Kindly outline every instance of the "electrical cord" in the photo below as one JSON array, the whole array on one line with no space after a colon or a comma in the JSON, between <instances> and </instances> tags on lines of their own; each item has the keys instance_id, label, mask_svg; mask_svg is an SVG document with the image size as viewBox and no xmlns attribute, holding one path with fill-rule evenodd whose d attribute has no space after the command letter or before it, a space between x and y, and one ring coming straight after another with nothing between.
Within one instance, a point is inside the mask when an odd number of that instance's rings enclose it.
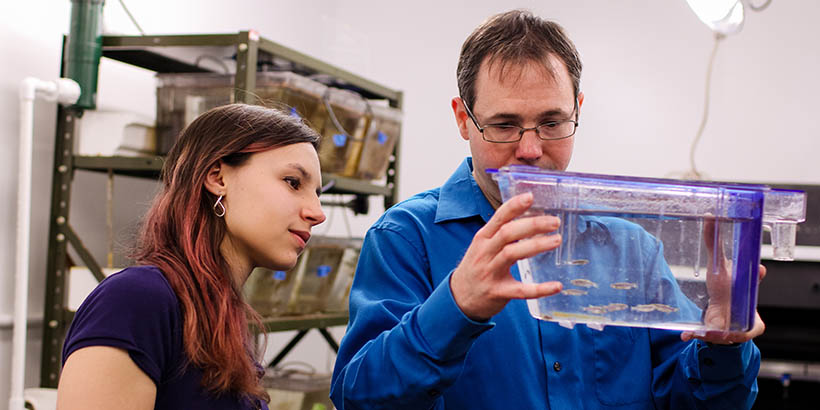
<instances>
[{"instance_id":1,"label":"electrical cord","mask_svg":"<svg viewBox=\"0 0 820 410\"><path fill-rule=\"evenodd\" d=\"M336 116L333 108L329 100L331 89L329 86L328 88L322 97L322 101L329 115L330 120L336 128L338 130L348 138L353 138L352 134L351 134L346 130L344 128ZM367 99L356 93L355 95L359 97L364 101L365 105L365 116L372 116L372 109L370 103Z\"/></svg>"},{"instance_id":2,"label":"electrical cord","mask_svg":"<svg viewBox=\"0 0 820 410\"><path fill-rule=\"evenodd\" d=\"M705 87L704 109L701 122L695 137L690 148L690 166L691 168L688 176L695 179L701 179L702 177L696 166L695 159L695 154L697 146L702 136L708 121L710 100L711 77L714 65L715 57L720 43L726 36L716 32L714 46L708 63Z\"/></svg>"},{"instance_id":3,"label":"electrical cord","mask_svg":"<svg viewBox=\"0 0 820 410\"><path fill-rule=\"evenodd\" d=\"M330 208L330 211L326 215L326 221L325 219L322 235L327 235L331 229L334 219L334 215L336 208L341 208L342 218L345 226L347 237L353 237L348 212L350 210L343 200L344 196L336 194L333 197L337 200L333 202L323 202L322 205Z\"/></svg>"},{"instance_id":4,"label":"electrical cord","mask_svg":"<svg viewBox=\"0 0 820 410\"><path fill-rule=\"evenodd\" d=\"M145 33L141 27L137 22L136 20L130 12L124 2L124 0L119 0L119 2L126 13L132 22L136 27L140 33L141 35L145 35Z\"/></svg>"},{"instance_id":5,"label":"electrical cord","mask_svg":"<svg viewBox=\"0 0 820 410\"><path fill-rule=\"evenodd\" d=\"M329 98L330 88L328 88L322 98L323 103L328 113L332 123L336 128L338 130L344 135L348 138L352 136L346 131L338 120L330 103Z\"/></svg>"},{"instance_id":6,"label":"electrical cord","mask_svg":"<svg viewBox=\"0 0 820 410\"><path fill-rule=\"evenodd\" d=\"M763 10L769 6L771 4L772 0L766 0L765 2L758 6L756 6L749 0L747 4L748 4L751 10L758 12Z\"/></svg>"},{"instance_id":7,"label":"electrical cord","mask_svg":"<svg viewBox=\"0 0 820 410\"><path fill-rule=\"evenodd\" d=\"M230 70L227 64L221 59L215 56L211 55L204 54L198 56L195 60L194 65L198 67L200 63L203 59L212 61L221 66L224 74L230 74Z\"/></svg>"}]
</instances>

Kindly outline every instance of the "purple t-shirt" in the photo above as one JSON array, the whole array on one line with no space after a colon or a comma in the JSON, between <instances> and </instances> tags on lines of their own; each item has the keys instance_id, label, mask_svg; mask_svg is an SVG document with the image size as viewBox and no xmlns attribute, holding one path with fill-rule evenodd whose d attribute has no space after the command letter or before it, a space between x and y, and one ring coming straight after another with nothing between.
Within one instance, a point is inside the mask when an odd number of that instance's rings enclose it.
<instances>
[{"instance_id":1,"label":"purple t-shirt","mask_svg":"<svg viewBox=\"0 0 820 410\"><path fill-rule=\"evenodd\" d=\"M63 365L73 351L90 346L107 346L119 348L128 352L134 363L148 375L157 387L155 409L269 409L263 400L257 405L231 394L213 395L201 387L202 370L194 366L185 366L187 355L184 351L182 340L182 318L178 299L167 280L158 268L151 266L140 266L125 269L106 278L95 288L78 309L66 336L62 357Z\"/></svg>"}]
</instances>

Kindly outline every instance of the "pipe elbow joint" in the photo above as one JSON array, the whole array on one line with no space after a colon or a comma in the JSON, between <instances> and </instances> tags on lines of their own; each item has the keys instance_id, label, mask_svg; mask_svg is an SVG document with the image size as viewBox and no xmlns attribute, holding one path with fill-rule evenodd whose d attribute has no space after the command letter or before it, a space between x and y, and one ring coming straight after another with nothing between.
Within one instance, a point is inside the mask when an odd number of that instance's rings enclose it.
<instances>
[{"instance_id":1,"label":"pipe elbow joint","mask_svg":"<svg viewBox=\"0 0 820 410\"><path fill-rule=\"evenodd\" d=\"M78 83L72 79L64 78L60 78L54 81L43 81L33 77L27 77L21 81L20 90L20 99L23 101L32 101L36 99L38 95L48 101L55 101L64 105L70 105L76 103L79 98L81 93L81 89Z\"/></svg>"},{"instance_id":2,"label":"pipe elbow joint","mask_svg":"<svg viewBox=\"0 0 820 410\"><path fill-rule=\"evenodd\" d=\"M33 101L36 97L36 92L39 85L41 81L33 77L25 77L21 82L19 92L21 100Z\"/></svg>"},{"instance_id":3,"label":"pipe elbow joint","mask_svg":"<svg viewBox=\"0 0 820 410\"><path fill-rule=\"evenodd\" d=\"M71 105L76 103L80 97L81 93L81 88L79 84L72 79L66 78L59 78L55 81L57 90L56 97L57 102L64 105Z\"/></svg>"}]
</instances>

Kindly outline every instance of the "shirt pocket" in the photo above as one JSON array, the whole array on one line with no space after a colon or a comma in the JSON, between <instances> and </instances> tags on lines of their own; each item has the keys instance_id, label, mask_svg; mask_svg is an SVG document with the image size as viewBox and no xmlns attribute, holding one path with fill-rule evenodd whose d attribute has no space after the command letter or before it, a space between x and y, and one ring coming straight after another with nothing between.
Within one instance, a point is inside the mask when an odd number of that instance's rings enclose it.
<instances>
[{"instance_id":1,"label":"shirt pocket","mask_svg":"<svg viewBox=\"0 0 820 410\"><path fill-rule=\"evenodd\" d=\"M609 406L630 406L627 408L653 408L651 389L652 377L652 371L647 329L616 326L606 326L603 331L593 332L593 341L596 390L596 396L601 404Z\"/></svg>"}]
</instances>

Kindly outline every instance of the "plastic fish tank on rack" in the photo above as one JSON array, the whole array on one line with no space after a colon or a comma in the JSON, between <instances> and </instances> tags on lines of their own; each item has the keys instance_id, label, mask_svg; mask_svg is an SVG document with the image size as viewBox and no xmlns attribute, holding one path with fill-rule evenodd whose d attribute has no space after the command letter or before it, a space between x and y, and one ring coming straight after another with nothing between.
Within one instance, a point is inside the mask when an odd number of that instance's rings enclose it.
<instances>
[{"instance_id":1,"label":"plastic fish tank on rack","mask_svg":"<svg viewBox=\"0 0 820 410\"><path fill-rule=\"evenodd\" d=\"M322 236L317 235L312 237L294 267L287 271L276 271L263 268L254 269L245 284L243 290L246 300L257 312L266 317L276 317L297 314L306 314L320 312L346 312L348 307L347 301L362 243L362 238L346 238Z\"/></svg>"},{"instance_id":2,"label":"plastic fish tank on rack","mask_svg":"<svg viewBox=\"0 0 820 410\"><path fill-rule=\"evenodd\" d=\"M212 108L234 102L234 74L196 73L157 73L157 136L161 155L167 153L182 129L200 114ZM308 124L320 133L323 128L327 114L322 107L322 97L329 87L293 72L257 72L255 89L247 91L253 96L253 104L289 109L292 115L307 119Z\"/></svg>"},{"instance_id":3,"label":"plastic fish tank on rack","mask_svg":"<svg viewBox=\"0 0 820 410\"><path fill-rule=\"evenodd\" d=\"M347 90L329 87L323 98L320 109L327 117L323 124L322 137L319 148L319 154L322 171L349 177L354 176L357 168L357 161L359 157L364 139L364 135L368 126L369 118L366 114L367 110L367 101L357 93Z\"/></svg>"},{"instance_id":4,"label":"plastic fish tank on rack","mask_svg":"<svg viewBox=\"0 0 820 410\"><path fill-rule=\"evenodd\" d=\"M367 180L374 180L384 177L394 148L400 136L402 120L402 111L395 108L376 105L371 105L372 117L365 136L357 166L356 178Z\"/></svg>"},{"instance_id":5,"label":"plastic fish tank on rack","mask_svg":"<svg viewBox=\"0 0 820 410\"><path fill-rule=\"evenodd\" d=\"M339 265L338 272L326 298L323 310L325 312L347 312L349 304L349 295L354 277L363 240L360 238L349 238L343 243L344 249L341 261Z\"/></svg>"},{"instance_id":6,"label":"plastic fish tank on rack","mask_svg":"<svg viewBox=\"0 0 820 410\"><path fill-rule=\"evenodd\" d=\"M642 178L549 171L527 166L510 166L490 171L497 182L504 202L521 193L532 192L534 204L523 217L546 214L561 218L561 244L555 249L517 262L520 278L525 284L558 281L563 284L562 293L528 301L529 311L535 318L556 322L567 327L582 323L599 330L606 325L645 327L701 332L712 331L747 331L753 326L756 308L762 229L770 229L776 259L791 260L795 246L796 224L805 220L806 198L802 191L775 190L763 185L758 185Z\"/></svg>"},{"instance_id":7,"label":"plastic fish tank on rack","mask_svg":"<svg viewBox=\"0 0 820 410\"><path fill-rule=\"evenodd\" d=\"M260 315L267 317L278 317L288 313L288 306L294 286L297 272L304 269L306 261L301 254L295 267L288 271L279 271L262 268L255 268L249 276L243 288L245 299Z\"/></svg>"},{"instance_id":8,"label":"plastic fish tank on rack","mask_svg":"<svg viewBox=\"0 0 820 410\"><path fill-rule=\"evenodd\" d=\"M361 248L361 239L320 236L312 236L307 246L300 258L306 262L296 271L293 288L287 306L287 312L295 314L307 314L325 311L329 301L340 298L340 296L334 294L333 290L344 292L344 288L338 289L340 285L334 286L340 281L345 282L353 273L350 268L352 263L353 271L358 258L358 252L355 253L355 258L351 263L348 248ZM340 279L339 275L344 275Z\"/></svg>"}]
</instances>

